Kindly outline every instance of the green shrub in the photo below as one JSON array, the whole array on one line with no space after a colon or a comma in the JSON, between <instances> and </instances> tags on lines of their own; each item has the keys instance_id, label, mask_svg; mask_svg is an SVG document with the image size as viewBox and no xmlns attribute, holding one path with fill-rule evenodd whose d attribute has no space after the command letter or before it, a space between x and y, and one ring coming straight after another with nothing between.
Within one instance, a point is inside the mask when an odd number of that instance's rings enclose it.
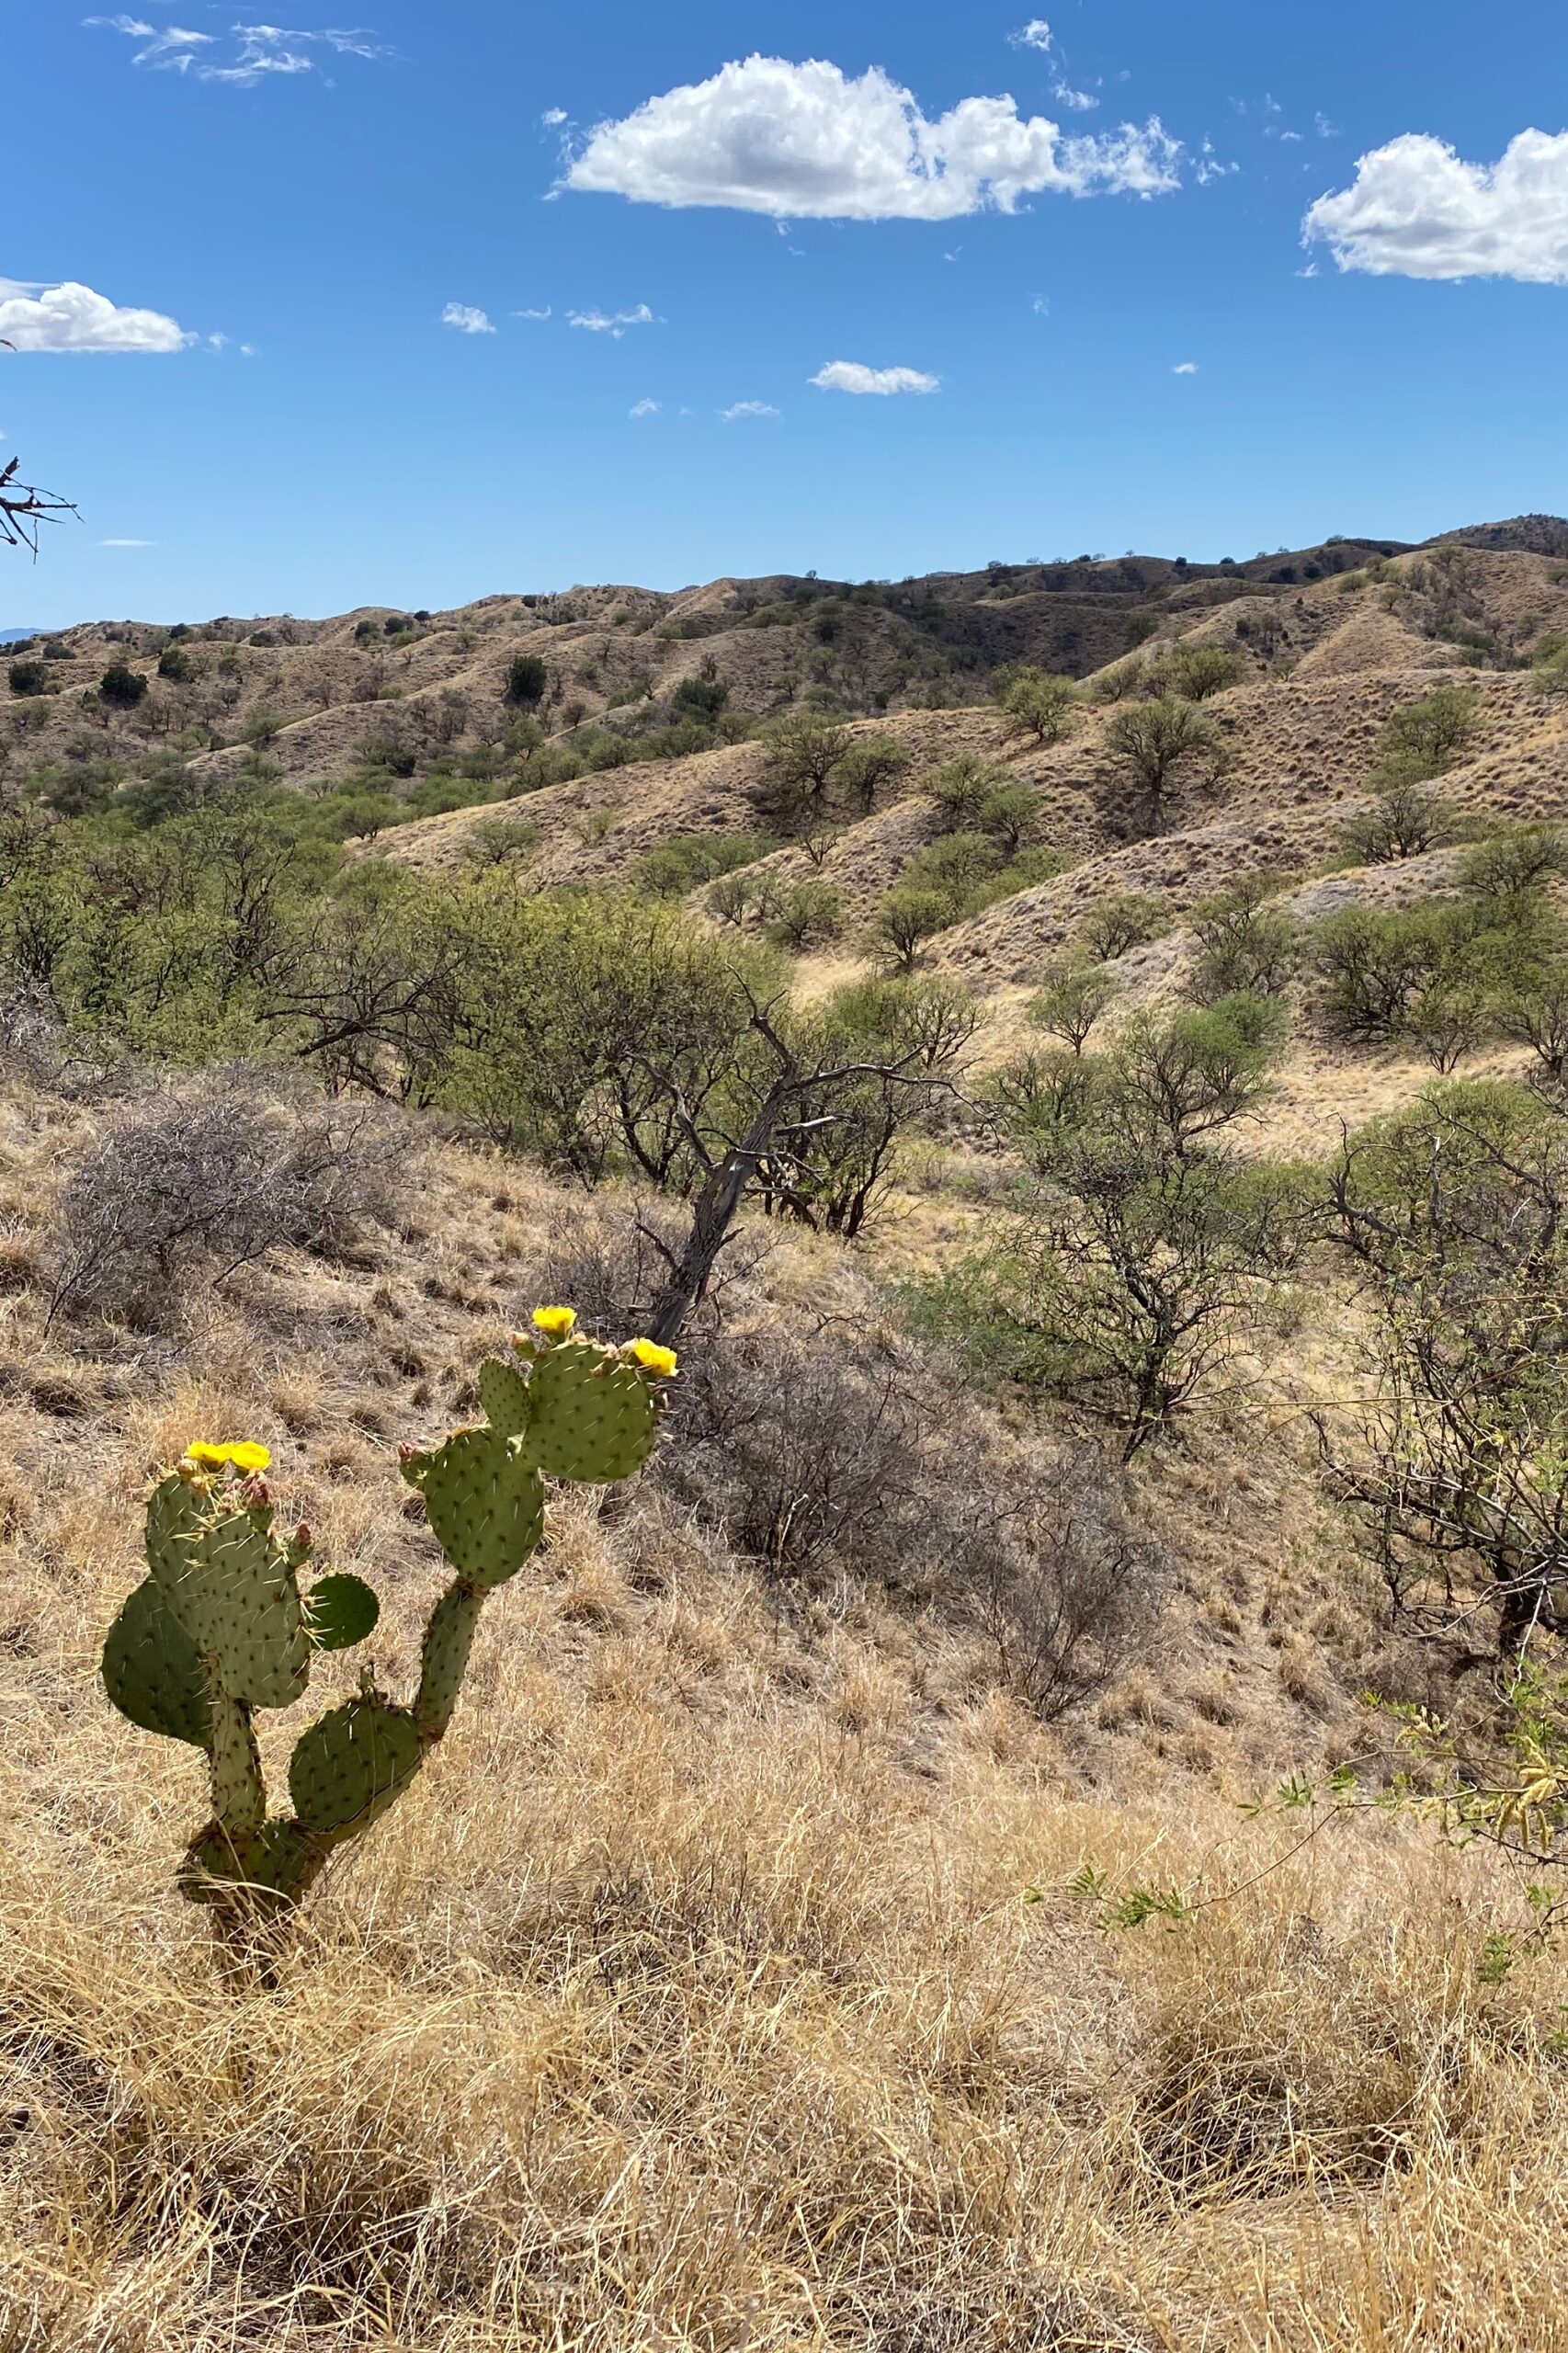
<instances>
[{"instance_id":1,"label":"green shrub","mask_svg":"<svg viewBox=\"0 0 1568 2353\"><path fill-rule=\"evenodd\" d=\"M676 719L687 718L712 722L725 708L729 700L730 689L726 682L719 678L699 676L683 678L676 686L671 698L671 713Z\"/></svg>"},{"instance_id":2,"label":"green shrub","mask_svg":"<svg viewBox=\"0 0 1568 2353\"><path fill-rule=\"evenodd\" d=\"M1224 1132L1256 1103L1266 1081L1268 1010L1244 1000L1203 1013L1134 1019L1104 1054L1063 1051L1025 1057L994 1074L986 1090L994 1119L1028 1171L1028 1188L1001 1240L960 1267L928 1302L939 1331L944 1303L957 1299L983 1329L992 1365L1026 1387L1067 1398L1120 1426L1128 1458L1172 1424L1277 1310L1312 1234L1312 1188L1306 1171L1243 1160Z\"/></svg>"},{"instance_id":3,"label":"green shrub","mask_svg":"<svg viewBox=\"0 0 1568 2353\"><path fill-rule=\"evenodd\" d=\"M1472 737L1479 713L1479 690L1472 687L1447 685L1393 712L1379 733L1375 776L1408 783L1426 781L1443 772Z\"/></svg>"},{"instance_id":4,"label":"green shrub","mask_svg":"<svg viewBox=\"0 0 1568 2353\"><path fill-rule=\"evenodd\" d=\"M836 780L867 814L871 811L881 790L902 779L911 765L909 754L893 740L884 737L857 737L837 763Z\"/></svg>"},{"instance_id":5,"label":"green shrub","mask_svg":"<svg viewBox=\"0 0 1568 2353\"><path fill-rule=\"evenodd\" d=\"M676 836L646 853L640 862L639 878L642 887L658 896L680 897L718 878L755 863L778 847L774 837L760 834L688 835Z\"/></svg>"},{"instance_id":6,"label":"green shrub","mask_svg":"<svg viewBox=\"0 0 1568 2353\"><path fill-rule=\"evenodd\" d=\"M551 682L548 666L540 656L521 653L511 658L506 674L506 698L508 702L526 709L536 708L542 699Z\"/></svg>"},{"instance_id":7,"label":"green shrub","mask_svg":"<svg viewBox=\"0 0 1568 2353\"><path fill-rule=\"evenodd\" d=\"M944 892L900 883L885 895L875 913L870 928L871 949L885 968L896 972L912 972L918 964L923 945L953 921L950 897Z\"/></svg>"},{"instance_id":8,"label":"green shrub","mask_svg":"<svg viewBox=\"0 0 1568 2353\"><path fill-rule=\"evenodd\" d=\"M1193 976L1193 994L1205 1005L1243 994L1270 1000L1280 995L1296 973L1301 952L1301 927L1270 904L1282 879L1266 872L1246 877L1230 890L1198 902L1188 917L1200 950Z\"/></svg>"},{"instance_id":9,"label":"green shrub","mask_svg":"<svg viewBox=\"0 0 1568 2353\"><path fill-rule=\"evenodd\" d=\"M1247 674L1245 661L1233 650L1215 644L1179 642L1171 647L1158 666L1158 676L1162 690L1195 702L1235 685Z\"/></svg>"},{"instance_id":10,"label":"green shrub","mask_svg":"<svg viewBox=\"0 0 1568 2353\"><path fill-rule=\"evenodd\" d=\"M843 924L844 902L842 891L824 879L807 879L783 884L771 893L767 904L769 938L798 951L835 938Z\"/></svg>"},{"instance_id":11,"label":"green shrub","mask_svg":"<svg viewBox=\"0 0 1568 2353\"><path fill-rule=\"evenodd\" d=\"M122 654L117 656L101 676L98 688L99 699L105 703L121 709L135 708L146 696L149 682L146 676L133 671Z\"/></svg>"},{"instance_id":12,"label":"green shrub","mask_svg":"<svg viewBox=\"0 0 1568 2353\"><path fill-rule=\"evenodd\" d=\"M1167 901L1156 894L1121 892L1108 895L1096 903L1080 924L1074 944L1096 962L1112 961L1167 933L1176 920Z\"/></svg>"},{"instance_id":13,"label":"green shrub","mask_svg":"<svg viewBox=\"0 0 1568 2353\"><path fill-rule=\"evenodd\" d=\"M1171 794L1197 765L1216 763L1222 743L1215 722L1194 703L1167 693L1151 699L1122 703L1111 718L1104 735L1107 750L1135 788L1143 803L1142 823L1151 835L1162 829Z\"/></svg>"},{"instance_id":14,"label":"green shrub","mask_svg":"<svg viewBox=\"0 0 1568 2353\"><path fill-rule=\"evenodd\" d=\"M1074 1055L1080 1055L1096 1023L1118 994L1117 983L1102 964L1085 959L1068 958L1049 969L1042 987L1029 1003L1027 1015L1031 1023L1066 1045Z\"/></svg>"},{"instance_id":15,"label":"green shrub","mask_svg":"<svg viewBox=\"0 0 1568 2353\"><path fill-rule=\"evenodd\" d=\"M1346 821L1342 832L1346 849L1357 864L1391 862L1416 856L1451 838L1455 823L1450 804L1415 781L1382 770L1371 807Z\"/></svg>"},{"instance_id":16,"label":"green shrub","mask_svg":"<svg viewBox=\"0 0 1568 2353\"><path fill-rule=\"evenodd\" d=\"M1056 743L1066 732L1078 709L1077 690L1072 679L1034 667L1026 667L1014 672L1004 684L999 698L1002 708L1017 725L1032 733L1040 744Z\"/></svg>"},{"instance_id":17,"label":"green shrub","mask_svg":"<svg viewBox=\"0 0 1568 2353\"><path fill-rule=\"evenodd\" d=\"M8 681L11 693L18 697L41 696L50 690L50 674L46 662L40 659L22 659L10 662L8 673Z\"/></svg>"}]
</instances>

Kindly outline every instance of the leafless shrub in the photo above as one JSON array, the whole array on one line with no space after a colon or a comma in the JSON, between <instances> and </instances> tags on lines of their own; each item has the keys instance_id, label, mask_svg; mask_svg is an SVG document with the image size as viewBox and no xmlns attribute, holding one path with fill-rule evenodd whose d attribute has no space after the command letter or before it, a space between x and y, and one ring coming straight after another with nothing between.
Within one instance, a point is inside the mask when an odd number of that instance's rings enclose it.
<instances>
[{"instance_id":1,"label":"leafless shrub","mask_svg":"<svg viewBox=\"0 0 1568 2353\"><path fill-rule=\"evenodd\" d=\"M1096 1449L1083 1447L1045 1466L1017 1463L994 1486L976 1492L968 1586L1005 1682L1025 1704L1050 1721L1102 1690L1143 1648L1159 1607L1166 1566L1160 1547L1137 1530L1128 1514L1120 1469Z\"/></svg>"},{"instance_id":2,"label":"leafless shrub","mask_svg":"<svg viewBox=\"0 0 1568 2353\"><path fill-rule=\"evenodd\" d=\"M667 1434L648 1475L656 1491L779 1575L812 1583L849 1573L911 1601L935 1601L980 1625L1005 1683L1040 1715L1052 1719L1102 1688L1142 1646L1156 1617L1165 1560L1130 1519L1121 1470L1092 1447L1070 1453L1009 1438L926 1344L916 1347L882 1317L818 1314L813 1323L786 1322L758 1280L759 1245L748 1235L684 1333ZM595 1334L619 1340L641 1329L680 1224L665 1211L571 1228L527 1284L529 1296L570 1300Z\"/></svg>"},{"instance_id":3,"label":"leafless shrub","mask_svg":"<svg viewBox=\"0 0 1568 2353\"><path fill-rule=\"evenodd\" d=\"M58 1213L50 1313L96 1312L156 1329L176 1318L196 1286L217 1284L284 1242L328 1256L353 1248L369 1225L387 1223L395 1215L410 1173L409 1135L380 1105L347 1105L279 1093L258 1073L218 1068L196 1084L133 1100L119 1112L68 1180Z\"/></svg>"},{"instance_id":4,"label":"leafless shrub","mask_svg":"<svg viewBox=\"0 0 1568 2353\"><path fill-rule=\"evenodd\" d=\"M58 1078L66 1057L60 1018L47 990L22 981L0 993L0 1068L35 1084L51 1084Z\"/></svg>"}]
</instances>

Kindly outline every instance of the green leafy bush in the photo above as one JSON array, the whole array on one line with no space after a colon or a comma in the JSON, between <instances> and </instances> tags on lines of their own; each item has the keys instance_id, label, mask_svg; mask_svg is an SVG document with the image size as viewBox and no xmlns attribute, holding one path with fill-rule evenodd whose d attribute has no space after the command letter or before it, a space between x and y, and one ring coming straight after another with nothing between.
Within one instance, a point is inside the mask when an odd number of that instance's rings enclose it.
<instances>
[{"instance_id":1,"label":"green leafy bush","mask_svg":"<svg viewBox=\"0 0 1568 2353\"><path fill-rule=\"evenodd\" d=\"M508 702L525 709L536 708L546 693L550 681L548 666L540 656L520 653L510 660L506 673L506 696Z\"/></svg>"},{"instance_id":2,"label":"green leafy bush","mask_svg":"<svg viewBox=\"0 0 1568 2353\"><path fill-rule=\"evenodd\" d=\"M143 699L148 690L149 682L145 675L133 671L122 654L117 656L101 676L98 688L99 698L106 704L121 709L134 708Z\"/></svg>"}]
</instances>

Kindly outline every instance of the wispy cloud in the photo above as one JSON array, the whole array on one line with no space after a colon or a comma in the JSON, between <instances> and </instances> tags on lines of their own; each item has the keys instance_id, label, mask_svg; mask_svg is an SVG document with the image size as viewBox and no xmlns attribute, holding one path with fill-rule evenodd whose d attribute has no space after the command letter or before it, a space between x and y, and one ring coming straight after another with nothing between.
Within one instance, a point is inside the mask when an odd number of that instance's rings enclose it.
<instances>
[{"instance_id":1,"label":"wispy cloud","mask_svg":"<svg viewBox=\"0 0 1568 2353\"><path fill-rule=\"evenodd\" d=\"M659 413L660 403L653 399L645 397L633 404L628 413L630 417L638 419Z\"/></svg>"},{"instance_id":2,"label":"wispy cloud","mask_svg":"<svg viewBox=\"0 0 1568 2353\"><path fill-rule=\"evenodd\" d=\"M265 24L233 24L224 38L176 25L155 26L142 18L124 13L84 18L85 26L118 32L138 43L132 63L200 81L236 86L252 86L273 75L291 76L316 72L335 55L378 62L394 54L361 28L285 28Z\"/></svg>"},{"instance_id":3,"label":"wispy cloud","mask_svg":"<svg viewBox=\"0 0 1568 2353\"><path fill-rule=\"evenodd\" d=\"M737 403L720 412L722 421L728 423L751 418L777 418L782 414L777 407L761 401L748 400Z\"/></svg>"},{"instance_id":4,"label":"wispy cloud","mask_svg":"<svg viewBox=\"0 0 1568 2353\"><path fill-rule=\"evenodd\" d=\"M824 366L809 381L817 388L858 395L930 394L939 390L940 378L904 365L876 369L861 363L835 360Z\"/></svg>"},{"instance_id":5,"label":"wispy cloud","mask_svg":"<svg viewBox=\"0 0 1568 2353\"><path fill-rule=\"evenodd\" d=\"M569 326L597 334L607 334L618 340L631 327L659 323L648 304L642 302L631 309L611 313L597 310L567 312L567 319Z\"/></svg>"},{"instance_id":6,"label":"wispy cloud","mask_svg":"<svg viewBox=\"0 0 1568 2353\"><path fill-rule=\"evenodd\" d=\"M1171 372L1179 377L1191 377L1199 372L1199 365L1189 361L1176 364Z\"/></svg>"},{"instance_id":7,"label":"wispy cloud","mask_svg":"<svg viewBox=\"0 0 1568 2353\"><path fill-rule=\"evenodd\" d=\"M126 550L143 549L154 546L156 543L149 540L135 538L117 538L101 539L96 545L107 549L122 549Z\"/></svg>"},{"instance_id":8,"label":"wispy cloud","mask_svg":"<svg viewBox=\"0 0 1568 2353\"><path fill-rule=\"evenodd\" d=\"M83 284L70 280L49 288L0 278L0 339L8 342L17 353L56 352L167 354L184 349L198 340L170 317L148 309L120 306Z\"/></svg>"},{"instance_id":9,"label":"wispy cloud","mask_svg":"<svg viewBox=\"0 0 1568 2353\"><path fill-rule=\"evenodd\" d=\"M562 187L668 207L723 207L790 219L948 221L988 210L1013 213L1029 195L1165 194L1177 188L1183 148L1155 119L1094 136L1069 136L1043 117L1022 118L1011 97L968 97L937 119L926 119L912 93L877 67L852 80L830 62L755 57L727 64L710 79L652 97L621 120L598 124L564 174Z\"/></svg>"},{"instance_id":10,"label":"wispy cloud","mask_svg":"<svg viewBox=\"0 0 1568 2353\"><path fill-rule=\"evenodd\" d=\"M552 314L551 306L546 305L540 308L525 308L515 311L512 315L517 318L527 321L540 322L549 320Z\"/></svg>"},{"instance_id":11,"label":"wispy cloud","mask_svg":"<svg viewBox=\"0 0 1568 2353\"><path fill-rule=\"evenodd\" d=\"M145 21L123 13L113 16L90 17L83 21L85 27L113 30L145 45L139 49L132 63L184 74L197 64L201 51L215 45L213 36L171 25L161 30Z\"/></svg>"},{"instance_id":12,"label":"wispy cloud","mask_svg":"<svg viewBox=\"0 0 1568 2353\"><path fill-rule=\"evenodd\" d=\"M1031 49L1053 58L1059 70L1062 61L1062 53L1048 21L1041 18L1033 18L1008 38L1012 46ZM1100 102L1095 95L1069 85L1061 71L1054 72L1051 86L1053 97L1071 111L1092 111Z\"/></svg>"},{"instance_id":13,"label":"wispy cloud","mask_svg":"<svg viewBox=\"0 0 1568 2353\"><path fill-rule=\"evenodd\" d=\"M551 107L542 112L540 118L540 122L547 127L555 128L564 124L568 119L566 110L558 107Z\"/></svg>"},{"instance_id":14,"label":"wispy cloud","mask_svg":"<svg viewBox=\"0 0 1568 2353\"><path fill-rule=\"evenodd\" d=\"M443 325L467 335L493 335L497 332L488 315L483 309L457 302L449 302L443 310L440 322Z\"/></svg>"},{"instance_id":15,"label":"wispy cloud","mask_svg":"<svg viewBox=\"0 0 1568 2353\"><path fill-rule=\"evenodd\" d=\"M1241 167L1237 162L1221 162L1210 139L1205 138L1199 153L1194 176L1199 186L1207 186L1217 180L1239 174Z\"/></svg>"}]
</instances>

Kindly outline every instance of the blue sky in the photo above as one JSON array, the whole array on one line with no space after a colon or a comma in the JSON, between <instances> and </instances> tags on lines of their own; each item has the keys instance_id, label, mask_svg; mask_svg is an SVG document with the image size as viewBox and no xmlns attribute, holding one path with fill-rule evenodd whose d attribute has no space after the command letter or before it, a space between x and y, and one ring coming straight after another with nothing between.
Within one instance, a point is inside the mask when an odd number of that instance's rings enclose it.
<instances>
[{"instance_id":1,"label":"blue sky","mask_svg":"<svg viewBox=\"0 0 1568 2353\"><path fill-rule=\"evenodd\" d=\"M1204 560L1356 530L1417 539L1449 524L1568 505L1568 55L1562 0L1041 0L1049 17L984 0L960 9L849 4L521 6L500 0L290 4L283 29L205 0L92 17L78 0L6 0L7 109L0 210L0 455L80 501L85 521L50 534L39 566L5 555L0 623L449 604L493 592L604 579L662 585L780 568L861 577L1130 547Z\"/></svg>"}]
</instances>

